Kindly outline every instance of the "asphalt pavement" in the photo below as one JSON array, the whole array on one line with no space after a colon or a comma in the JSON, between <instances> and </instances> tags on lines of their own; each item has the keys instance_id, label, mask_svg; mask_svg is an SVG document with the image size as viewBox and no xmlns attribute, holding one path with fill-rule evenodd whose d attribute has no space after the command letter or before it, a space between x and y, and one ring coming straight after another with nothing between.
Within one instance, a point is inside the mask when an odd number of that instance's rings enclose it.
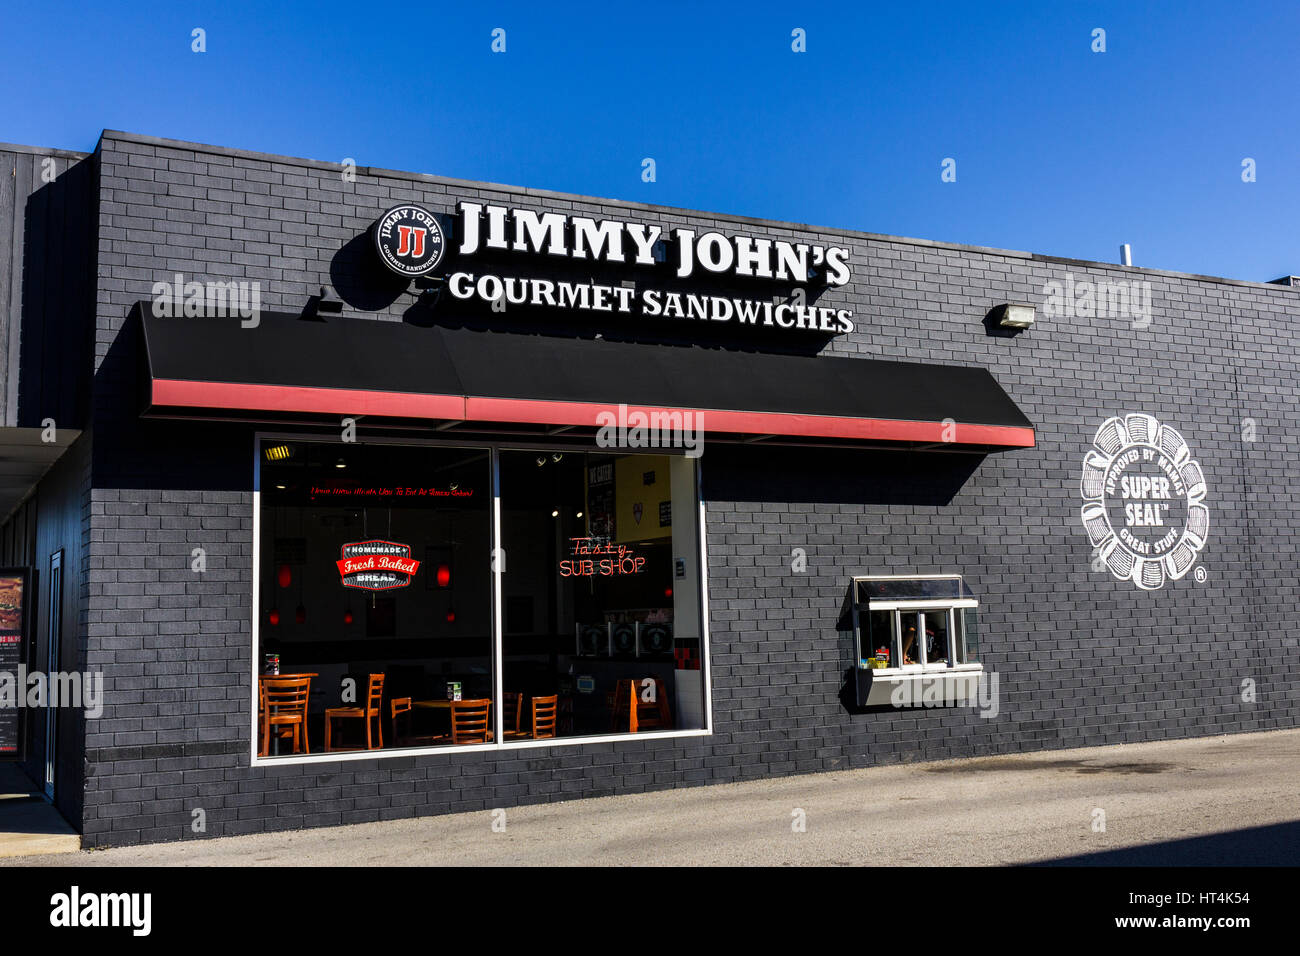
<instances>
[{"instance_id":1,"label":"asphalt pavement","mask_svg":"<svg viewBox=\"0 0 1300 956\"><path fill-rule=\"evenodd\" d=\"M200 837L180 843L0 859L0 866L60 865L271 866L286 864L329 866L438 865L778 865L1233 864L1300 865L1300 730L1282 731L893 766L520 807L484 812L231 838Z\"/></svg>"}]
</instances>

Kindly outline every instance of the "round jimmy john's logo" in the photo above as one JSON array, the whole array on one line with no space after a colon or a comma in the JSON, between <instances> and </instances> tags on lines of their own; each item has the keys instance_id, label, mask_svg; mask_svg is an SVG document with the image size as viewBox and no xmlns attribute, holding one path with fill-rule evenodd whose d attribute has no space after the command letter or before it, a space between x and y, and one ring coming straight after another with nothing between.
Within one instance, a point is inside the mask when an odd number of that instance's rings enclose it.
<instances>
[{"instance_id":1,"label":"round jimmy john's logo","mask_svg":"<svg viewBox=\"0 0 1300 956\"><path fill-rule=\"evenodd\" d=\"M377 252L388 269L403 277L417 277L433 271L440 263L444 254L446 242L442 228L435 215L418 205L402 204L389 209L374 225L373 232Z\"/></svg>"},{"instance_id":2,"label":"round jimmy john's logo","mask_svg":"<svg viewBox=\"0 0 1300 956\"><path fill-rule=\"evenodd\" d=\"M1204 473L1179 432L1148 414L1132 414L1108 419L1099 428L1084 461L1081 488L1084 503L1080 514L1096 558L1095 569L1108 568L1117 579L1130 580L1144 590L1157 590L1169 580L1179 580L1193 567L1207 539L1209 520ZM1196 580L1203 580L1203 569L1197 569Z\"/></svg>"}]
</instances>

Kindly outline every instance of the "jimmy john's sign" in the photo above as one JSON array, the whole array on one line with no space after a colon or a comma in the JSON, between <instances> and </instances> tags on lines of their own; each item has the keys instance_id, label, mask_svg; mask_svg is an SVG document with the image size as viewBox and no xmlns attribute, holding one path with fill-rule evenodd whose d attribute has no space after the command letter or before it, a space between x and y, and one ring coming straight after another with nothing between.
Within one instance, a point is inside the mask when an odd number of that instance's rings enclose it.
<instances>
[{"instance_id":1,"label":"jimmy john's sign","mask_svg":"<svg viewBox=\"0 0 1300 956\"><path fill-rule=\"evenodd\" d=\"M408 278L432 273L442 264L444 247L457 254L444 280L452 300L483 302L500 312L513 307L566 309L668 320L704 321L754 329L797 330L840 335L854 330L852 310L822 306L809 291L843 286L850 281L849 251L842 247L682 228L666 233L660 226L462 201L458 205L451 243L434 215L408 203L389 210L374 225L374 239L381 259L392 272ZM506 274L498 267L473 268L475 257L490 257L493 262L516 253L559 260L647 270L650 283L658 277L671 278L678 289L642 283L634 270L631 282L570 281L534 275ZM737 296L717 290L718 283L750 280L778 282L792 291L784 295Z\"/></svg>"}]
</instances>

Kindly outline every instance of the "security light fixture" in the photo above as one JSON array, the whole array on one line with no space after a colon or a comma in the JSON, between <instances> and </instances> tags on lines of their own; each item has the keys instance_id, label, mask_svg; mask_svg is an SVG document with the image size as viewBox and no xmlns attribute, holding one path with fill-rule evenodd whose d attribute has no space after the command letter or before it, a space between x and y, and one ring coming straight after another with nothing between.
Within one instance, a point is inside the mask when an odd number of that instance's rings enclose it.
<instances>
[{"instance_id":1,"label":"security light fixture","mask_svg":"<svg viewBox=\"0 0 1300 956\"><path fill-rule=\"evenodd\" d=\"M1033 305L1018 303L1007 303L998 307L998 322L1001 327L1017 329L1027 329L1033 325L1035 318L1035 310Z\"/></svg>"}]
</instances>

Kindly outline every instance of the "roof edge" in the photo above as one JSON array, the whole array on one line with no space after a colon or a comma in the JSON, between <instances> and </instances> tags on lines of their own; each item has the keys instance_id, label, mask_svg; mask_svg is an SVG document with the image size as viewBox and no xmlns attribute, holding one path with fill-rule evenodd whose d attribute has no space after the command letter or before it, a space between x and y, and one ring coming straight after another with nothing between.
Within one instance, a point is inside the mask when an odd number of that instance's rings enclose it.
<instances>
[{"instance_id":1,"label":"roof edge","mask_svg":"<svg viewBox=\"0 0 1300 956\"><path fill-rule=\"evenodd\" d=\"M711 211L662 205L497 183L468 180L400 170L358 165L357 171L363 174L467 188L501 191L542 199L595 203L659 215L681 215L714 219L733 223L779 229L809 231L875 242L885 242L1016 259L1111 270L1119 273L1154 275L1300 295L1300 287L1290 287L1273 282L1245 280L1176 271L1128 266L1112 263L912 237L899 236ZM339 170L338 163L106 129L101 132L100 146L105 139L196 151L256 161L269 161L315 169Z\"/></svg>"},{"instance_id":2,"label":"roof edge","mask_svg":"<svg viewBox=\"0 0 1300 956\"><path fill-rule=\"evenodd\" d=\"M0 151L39 155L82 160L88 158L94 153L48 147L42 147L0 142Z\"/></svg>"}]
</instances>

